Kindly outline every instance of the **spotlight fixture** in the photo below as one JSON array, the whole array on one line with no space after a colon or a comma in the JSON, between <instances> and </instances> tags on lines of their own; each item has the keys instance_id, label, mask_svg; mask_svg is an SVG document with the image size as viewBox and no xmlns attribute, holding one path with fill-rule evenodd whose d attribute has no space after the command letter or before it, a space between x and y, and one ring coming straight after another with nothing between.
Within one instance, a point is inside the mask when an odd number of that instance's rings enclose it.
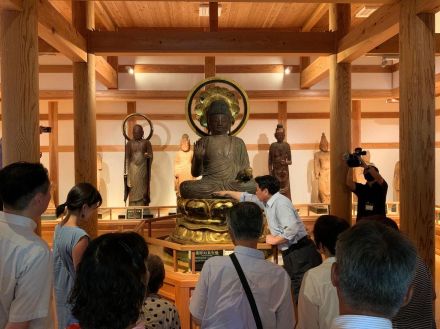
<instances>
[{"instance_id":1,"label":"spotlight fixture","mask_svg":"<svg viewBox=\"0 0 440 329\"><path fill-rule=\"evenodd\" d=\"M399 99L397 98L388 98L387 100L386 98L386 103L399 103Z\"/></svg>"},{"instance_id":2,"label":"spotlight fixture","mask_svg":"<svg viewBox=\"0 0 440 329\"><path fill-rule=\"evenodd\" d=\"M126 66L125 68L128 74L133 75L134 75L134 68L131 66Z\"/></svg>"},{"instance_id":3,"label":"spotlight fixture","mask_svg":"<svg viewBox=\"0 0 440 329\"><path fill-rule=\"evenodd\" d=\"M285 66L284 69L284 73L285 75L289 75L292 71L292 66Z\"/></svg>"}]
</instances>

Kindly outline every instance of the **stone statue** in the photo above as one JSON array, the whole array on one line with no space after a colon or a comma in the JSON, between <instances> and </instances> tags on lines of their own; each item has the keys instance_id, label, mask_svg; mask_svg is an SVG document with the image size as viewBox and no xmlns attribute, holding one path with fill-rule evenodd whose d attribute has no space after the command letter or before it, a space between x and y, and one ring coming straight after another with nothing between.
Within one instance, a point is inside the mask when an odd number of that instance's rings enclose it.
<instances>
[{"instance_id":1,"label":"stone statue","mask_svg":"<svg viewBox=\"0 0 440 329\"><path fill-rule=\"evenodd\" d=\"M330 159L329 144L327 138L323 132L322 134L319 146L320 151L314 154L314 171L315 177L318 181L318 198L320 203L330 204Z\"/></svg>"},{"instance_id":2,"label":"stone statue","mask_svg":"<svg viewBox=\"0 0 440 329\"><path fill-rule=\"evenodd\" d=\"M234 120L227 103L223 100L214 100L206 111L207 126L209 135L200 138L194 145L194 151L191 168L191 172L194 177L202 176L201 180L185 181L180 186L180 193L183 199L212 199L213 192L224 190L245 191L252 193L256 190L256 183L251 179L252 173L250 166L248 154L243 140L237 137L228 135Z\"/></svg>"},{"instance_id":3,"label":"stone statue","mask_svg":"<svg viewBox=\"0 0 440 329\"><path fill-rule=\"evenodd\" d=\"M148 206L150 202L150 191L151 171L151 167L153 159L153 152L151 144L149 140L143 139L144 131L141 125L137 124L133 126L133 139L129 140L126 145L127 184L128 190L129 206Z\"/></svg>"},{"instance_id":4,"label":"stone statue","mask_svg":"<svg viewBox=\"0 0 440 329\"><path fill-rule=\"evenodd\" d=\"M397 161L395 165L394 172L394 176L393 183L395 195L395 200L398 202L400 202L400 161Z\"/></svg>"},{"instance_id":5,"label":"stone statue","mask_svg":"<svg viewBox=\"0 0 440 329\"><path fill-rule=\"evenodd\" d=\"M278 124L274 135L277 141L278 142L273 143L270 145L268 162L269 174L277 178L280 182L280 193L291 199L290 185L289 170L288 166L292 164L291 153L290 145L284 141L285 137L285 133L284 128L282 124Z\"/></svg>"},{"instance_id":6,"label":"stone statue","mask_svg":"<svg viewBox=\"0 0 440 329\"><path fill-rule=\"evenodd\" d=\"M192 152L191 147L190 140L188 134L183 134L181 138L180 145L180 150L177 152L174 163L175 189L177 195L180 196L180 192L179 188L181 183L188 180L192 180L196 179L191 175L191 163L193 155L193 150Z\"/></svg>"}]
</instances>

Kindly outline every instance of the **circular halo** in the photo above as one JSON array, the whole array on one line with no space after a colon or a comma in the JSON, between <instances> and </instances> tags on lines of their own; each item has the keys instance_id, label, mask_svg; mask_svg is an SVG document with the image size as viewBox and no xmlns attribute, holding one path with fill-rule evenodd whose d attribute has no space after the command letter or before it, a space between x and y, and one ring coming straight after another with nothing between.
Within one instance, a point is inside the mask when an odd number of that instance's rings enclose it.
<instances>
[{"instance_id":1,"label":"circular halo","mask_svg":"<svg viewBox=\"0 0 440 329\"><path fill-rule=\"evenodd\" d=\"M249 112L248 97L246 92L235 82L231 80L218 77L211 77L203 80L192 89L186 100L185 111L186 119L191 128L199 137L208 136L208 133L199 128L198 126L194 121L192 114L192 105L195 97L198 92L204 87L208 85L218 83L222 83L232 87L241 97L243 101L243 116L236 128L231 131L229 135L235 135L239 133L244 127L249 117Z\"/></svg>"},{"instance_id":2,"label":"circular halo","mask_svg":"<svg viewBox=\"0 0 440 329\"><path fill-rule=\"evenodd\" d=\"M149 124L150 128L150 132L148 136L147 135L146 140L148 140L152 137L154 129L153 126L152 122L146 115L139 113L134 113L127 115L124 119L122 125L122 132L125 139L130 141L131 140L128 136L126 132L126 121L132 117L139 116L146 120Z\"/></svg>"}]
</instances>

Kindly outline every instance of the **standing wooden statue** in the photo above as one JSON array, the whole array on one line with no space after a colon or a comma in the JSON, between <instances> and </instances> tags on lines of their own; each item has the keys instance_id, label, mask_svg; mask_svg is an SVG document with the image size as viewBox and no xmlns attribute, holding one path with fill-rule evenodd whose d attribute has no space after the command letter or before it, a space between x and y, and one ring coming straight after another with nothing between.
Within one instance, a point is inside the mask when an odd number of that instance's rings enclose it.
<instances>
[{"instance_id":1,"label":"standing wooden statue","mask_svg":"<svg viewBox=\"0 0 440 329\"><path fill-rule=\"evenodd\" d=\"M177 195L180 196L179 188L181 183L188 180L195 180L191 173L191 165L193 154L193 150L192 152L191 147L190 140L188 134L183 134L181 138L180 145L180 150L177 152L174 163L175 165L174 169L175 183L175 190Z\"/></svg>"},{"instance_id":2,"label":"standing wooden statue","mask_svg":"<svg viewBox=\"0 0 440 329\"><path fill-rule=\"evenodd\" d=\"M270 144L268 164L269 174L277 178L280 182L280 193L291 199L290 185L289 170L288 166L292 164L291 153L290 145L284 141L285 137L285 132L284 128L282 124L278 124L274 135L277 141L277 142Z\"/></svg>"},{"instance_id":3,"label":"standing wooden statue","mask_svg":"<svg viewBox=\"0 0 440 329\"><path fill-rule=\"evenodd\" d=\"M329 144L324 133L322 134L319 146L320 151L314 154L314 171L315 177L318 181L318 198L320 203L330 204L330 159Z\"/></svg>"},{"instance_id":4,"label":"standing wooden statue","mask_svg":"<svg viewBox=\"0 0 440 329\"><path fill-rule=\"evenodd\" d=\"M153 158L153 153L152 146L149 140L153 133L153 126L150 120L144 114L135 113L125 117L122 127L124 136L127 141L125 147L124 180L125 189L124 194L124 201L129 200L129 206L148 206L150 202L150 193L151 169ZM133 137L131 140L127 135L125 126L128 119L134 116L140 116L147 120L150 126L150 132L147 138L144 138L144 131L142 126L138 124L134 124L132 132Z\"/></svg>"},{"instance_id":5,"label":"standing wooden statue","mask_svg":"<svg viewBox=\"0 0 440 329\"><path fill-rule=\"evenodd\" d=\"M400 161L397 161L395 165L394 173L394 177L393 181L395 196L395 201L400 202Z\"/></svg>"}]
</instances>

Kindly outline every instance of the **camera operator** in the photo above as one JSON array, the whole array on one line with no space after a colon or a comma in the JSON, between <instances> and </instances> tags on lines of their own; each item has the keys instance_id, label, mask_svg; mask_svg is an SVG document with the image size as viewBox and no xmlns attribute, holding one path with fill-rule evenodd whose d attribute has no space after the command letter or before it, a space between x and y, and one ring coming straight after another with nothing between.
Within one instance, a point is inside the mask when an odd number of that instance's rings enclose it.
<instances>
[{"instance_id":1,"label":"camera operator","mask_svg":"<svg viewBox=\"0 0 440 329\"><path fill-rule=\"evenodd\" d=\"M354 183L352 166L348 164L349 168L347 173L346 182L349 189L358 196L357 215L357 220L362 217L364 217L378 214L382 215L386 215L386 196L388 187L387 183L379 173L379 171L377 167L371 165L367 165L358 155L359 165L364 168L363 174L367 184Z\"/></svg>"}]
</instances>

